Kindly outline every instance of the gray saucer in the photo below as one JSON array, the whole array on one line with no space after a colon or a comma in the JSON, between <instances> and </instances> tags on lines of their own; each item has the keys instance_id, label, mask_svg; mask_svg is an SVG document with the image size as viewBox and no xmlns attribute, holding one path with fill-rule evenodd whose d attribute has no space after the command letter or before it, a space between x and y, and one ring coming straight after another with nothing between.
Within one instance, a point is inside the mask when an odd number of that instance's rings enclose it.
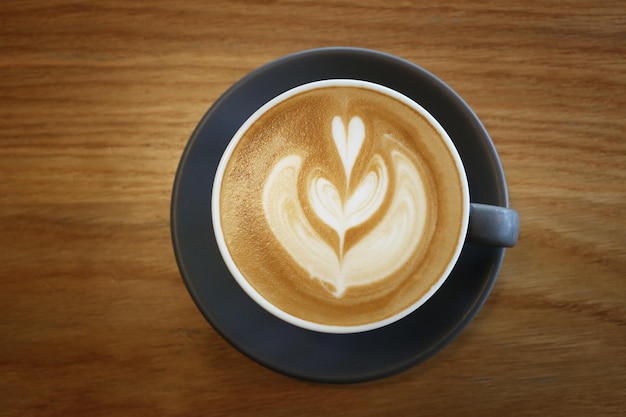
<instances>
[{"instance_id":1,"label":"gray saucer","mask_svg":"<svg viewBox=\"0 0 626 417\"><path fill-rule=\"evenodd\" d=\"M218 99L204 116L193 133L182 156L174 184L171 211L172 238L178 265L185 283L198 308L215 329L238 350L259 363L284 374L312 381L336 383L362 382L388 376L410 368L429 358L453 340L473 319L490 293L504 256L505 249L466 244L456 267L444 285L427 303L405 318L387 327L363 333L344 335L316 333L286 324L268 313L249 298L231 276L220 256L214 237L211 216L211 199L212 183L221 154L240 125L263 104L286 90L308 82L332 78L349 78L367 80L395 89L418 102L440 121L456 145L467 171L472 202L508 207L507 188L498 155L485 129L472 111L459 96L436 77L410 62L375 51L351 48L327 48L302 52L279 59L252 72L235 84Z\"/></svg>"}]
</instances>

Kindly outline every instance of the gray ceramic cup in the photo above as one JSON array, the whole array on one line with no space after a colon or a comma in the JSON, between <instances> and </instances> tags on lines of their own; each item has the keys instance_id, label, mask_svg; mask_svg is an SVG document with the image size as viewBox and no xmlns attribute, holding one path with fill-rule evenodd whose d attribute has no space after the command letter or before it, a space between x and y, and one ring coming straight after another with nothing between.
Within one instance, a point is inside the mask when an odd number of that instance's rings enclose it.
<instances>
[{"instance_id":1,"label":"gray ceramic cup","mask_svg":"<svg viewBox=\"0 0 626 417\"><path fill-rule=\"evenodd\" d=\"M517 243L519 231L519 216L515 210L499 206L471 203L467 175L458 151L445 130L431 114L416 102L401 93L379 84L353 79L332 79L304 84L283 93L271 100L255 112L240 128L234 136L223 154L217 170L213 190L213 203L212 208L216 239L222 256L232 275L245 292L260 306L283 321L308 330L326 333L355 333L373 330L392 324L412 313L429 300L444 283L455 266L466 242L499 247L512 247ZM305 320L285 312L264 298L248 281L231 256L226 243L220 220L220 198L222 178L230 157L239 140L258 118L278 104L298 94L315 89L334 86L346 86L370 89L390 96L412 108L430 121L431 125L437 129L450 154L454 156L463 191L462 211L463 224L454 249L454 254L441 275L427 292L407 308L396 314L385 319L355 326L341 326L321 324Z\"/></svg>"}]
</instances>

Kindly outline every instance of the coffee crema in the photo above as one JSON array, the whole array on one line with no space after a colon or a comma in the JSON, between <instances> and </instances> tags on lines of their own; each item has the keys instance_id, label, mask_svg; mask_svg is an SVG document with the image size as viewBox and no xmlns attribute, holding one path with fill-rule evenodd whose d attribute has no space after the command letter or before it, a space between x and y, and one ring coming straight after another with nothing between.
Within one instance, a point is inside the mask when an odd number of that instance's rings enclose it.
<instances>
[{"instance_id":1,"label":"coffee crema","mask_svg":"<svg viewBox=\"0 0 626 417\"><path fill-rule=\"evenodd\" d=\"M442 135L421 112L394 97L362 86L327 85L298 93L268 108L245 129L237 135L224 169L219 190L219 216L214 222L223 235L223 240L233 264L254 290L272 305L290 315L306 321L331 326L358 326L380 321L398 314L417 302L437 284L457 253L459 239L464 237L464 190L458 166Z\"/></svg>"}]
</instances>

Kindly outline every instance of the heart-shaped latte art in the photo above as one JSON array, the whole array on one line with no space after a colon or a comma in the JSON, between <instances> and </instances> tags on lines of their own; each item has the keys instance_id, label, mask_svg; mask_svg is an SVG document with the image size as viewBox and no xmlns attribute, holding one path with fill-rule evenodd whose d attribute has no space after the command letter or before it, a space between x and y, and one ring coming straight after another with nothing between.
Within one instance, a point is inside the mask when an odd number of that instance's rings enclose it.
<instances>
[{"instance_id":1,"label":"heart-shaped latte art","mask_svg":"<svg viewBox=\"0 0 626 417\"><path fill-rule=\"evenodd\" d=\"M421 239L425 224L426 198L423 182L414 162L401 144L388 134L379 140L389 141L391 146L390 158L394 175L390 176L389 169L380 155L374 155L369 163L367 172L355 187L350 187L352 171L365 140L364 122L358 117L352 117L347 128L339 116L332 119L331 131L346 177L347 190L354 190L344 197L334 184L326 178L318 175L311 180L307 197L316 216L336 232L340 243L338 248L333 248L314 228L300 203L298 185L303 163L302 157L298 155L287 156L276 164L265 183L263 197L264 212L270 228L287 253L314 279L318 280L336 297L341 297L349 287L370 284L384 279L406 263ZM381 220L348 250L344 250L344 240L347 231L364 223L380 210L387 196L392 176L394 180L394 194Z\"/></svg>"}]
</instances>

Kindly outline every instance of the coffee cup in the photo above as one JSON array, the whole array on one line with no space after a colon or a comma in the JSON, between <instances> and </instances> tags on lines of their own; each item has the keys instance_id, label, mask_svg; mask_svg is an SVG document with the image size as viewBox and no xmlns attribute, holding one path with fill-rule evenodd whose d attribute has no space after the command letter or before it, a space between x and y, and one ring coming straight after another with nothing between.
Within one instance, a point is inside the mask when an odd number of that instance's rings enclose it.
<instances>
[{"instance_id":1,"label":"coffee cup","mask_svg":"<svg viewBox=\"0 0 626 417\"><path fill-rule=\"evenodd\" d=\"M247 295L266 310L283 321L308 330L329 333L353 333L373 330L396 322L425 304L443 284L453 269L466 242L506 247L516 245L519 228L518 213L509 208L471 203L467 177L459 152L441 124L419 104L399 92L375 83L352 79L332 79L307 83L284 92L263 105L247 119L234 135L222 156L214 179L212 199L212 218L219 251L231 274Z\"/></svg>"}]
</instances>

